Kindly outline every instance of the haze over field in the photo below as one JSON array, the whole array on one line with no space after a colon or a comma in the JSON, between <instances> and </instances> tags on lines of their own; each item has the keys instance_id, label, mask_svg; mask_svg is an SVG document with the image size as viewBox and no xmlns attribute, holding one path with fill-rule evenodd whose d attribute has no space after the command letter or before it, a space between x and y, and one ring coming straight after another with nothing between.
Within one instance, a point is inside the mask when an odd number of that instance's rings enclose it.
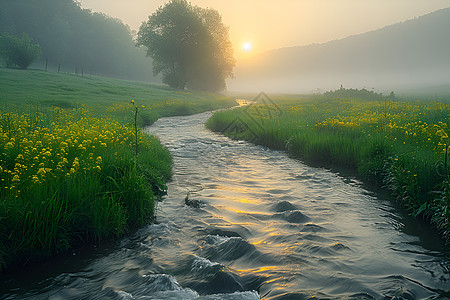
<instances>
[{"instance_id":1,"label":"haze over field","mask_svg":"<svg viewBox=\"0 0 450 300\"><path fill-rule=\"evenodd\" d=\"M244 58L253 54L284 47L299 46L315 43L322 43L373 30L392 24L423 15L450 6L450 0L363 0L271 0L229 0L225 1L213 0L191 0L192 5L203 7L208 7L218 10L222 16L224 23L230 27L230 38L234 45L236 58ZM142 22L159 7L168 2L165 0L81 0L82 7L105 13L113 17L120 18L134 30L138 30ZM242 46L247 42L253 45L251 54L242 50Z\"/></svg>"},{"instance_id":2,"label":"haze over field","mask_svg":"<svg viewBox=\"0 0 450 300\"><path fill-rule=\"evenodd\" d=\"M385 92L390 90L401 91L429 87L445 86L450 84L450 36L447 31L450 27L450 7L410 20L367 33L321 44L286 48L274 50L239 62L235 71L236 79L230 82L230 90L261 90L281 92L311 92L338 88L341 84L347 87L374 89ZM433 94L440 92L436 88Z\"/></svg>"},{"instance_id":3,"label":"haze over field","mask_svg":"<svg viewBox=\"0 0 450 300\"><path fill-rule=\"evenodd\" d=\"M264 1L248 0L244 2L235 0L227 1L193 0L191 4L217 9L222 15L224 23L228 25L237 63L234 80L228 80L228 89L238 91L294 92L314 92L336 88L341 86L386 90L397 89L409 89L414 86L421 87L430 87L449 84L450 61L445 54L450 52L450 41L447 32L450 27L450 0L419 1L403 0L394 1L376 0L361 1L353 0L331 1L327 0L303 1L282 0L278 1ZM141 23L160 6L167 2L163 0L152 1L136 0L131 2L123 0L81 0L82 7L102 12L120 18L134 30L138 30Z\"/></svg>"}]
</instances>

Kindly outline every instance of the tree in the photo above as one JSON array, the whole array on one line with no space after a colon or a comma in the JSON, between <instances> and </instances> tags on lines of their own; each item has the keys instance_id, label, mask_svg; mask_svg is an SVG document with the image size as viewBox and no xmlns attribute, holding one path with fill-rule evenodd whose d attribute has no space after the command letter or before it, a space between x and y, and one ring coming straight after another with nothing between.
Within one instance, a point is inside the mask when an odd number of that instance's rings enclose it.
<instances>
[{"instance_id":1,"label":"tree","mask_svg":"<svg viewBox=\"0 0 450 300\"><path fill-rule=\"evenodd\" d=\"M233 76L232 70L235 64L232 47L228 34L228 29L222 22L221 15L214 9L204 9L190 4L185 0L171 0L150 16L147 22L142 23L138 33L137 46L146 46L148 55L153 59L153 69L154 75L162 74L163 82L172 87L180 89L189 88L204 90L217 91L225 89L225 79Z\"/></svg>"},{"instance_id":2,"label":"tree","mask_svg":"<svg viewBox=\"0 0 450 300\"><path fill-rule=\"evenodd\" d=\"M36 67L41 68L48 62L48 70L68 72L83 68L85 74L91 74L114 77L123 79L160 82L162 80L152 75L152 60L146 57L144 49L136 48L134 34L128 26L118 19L80 7L80 1L70 0L0 0L0 35L6 32L11 35L18 36L25 32L42 48L43 56L40 60L36 61Z\"/></svg>"},{"instance_id":3,"label":"tree","mask_svg":"<svg viewBox=\"0 0 450 300\"><path fill-rule=\"evenodd\" d=\"M42 56L42 52L41 47L37 44L32 44L32 39L28 35L24 33L19 37L11 35L5 33L0 36L0 57L3 57L7 68L11 68L16 67L22 69L26 69L29 65Z\"/></svg>"}]
</instances>

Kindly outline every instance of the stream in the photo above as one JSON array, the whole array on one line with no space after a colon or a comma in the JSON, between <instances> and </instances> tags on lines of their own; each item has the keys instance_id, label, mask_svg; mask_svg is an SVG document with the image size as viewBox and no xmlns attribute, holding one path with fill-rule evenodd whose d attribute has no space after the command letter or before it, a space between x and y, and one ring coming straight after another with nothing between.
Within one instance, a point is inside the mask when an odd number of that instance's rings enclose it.
<instances>
[{"instance_id":1,"label":"stream","mask_svg":"<svg viewBox=\"0 0 450 300\"><path fill-rule=\"evenodd\" d=\"M450 252L432 230L405 213L380 192L369 189L356 179L307 165L288 157L285 153L239 141L235 141L209 131L203 125L212 113L203 113L194 116L162 118L146 130L157 135L170 150L174 158L173 179L168 185L168 195L158 204L156 221L121 239L95 248L80 249L69 255L26 268L0 280L0 299L250 299L450 299ZM188 205L184 204L188 194Z\"/></svg>"}]
</instances>

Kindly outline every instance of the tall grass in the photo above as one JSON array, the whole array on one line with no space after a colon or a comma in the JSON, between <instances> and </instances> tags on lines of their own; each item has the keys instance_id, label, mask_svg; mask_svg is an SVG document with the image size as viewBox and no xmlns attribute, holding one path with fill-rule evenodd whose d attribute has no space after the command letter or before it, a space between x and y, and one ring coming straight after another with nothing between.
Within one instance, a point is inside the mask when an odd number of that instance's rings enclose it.
<instances>
[{"instance_id":1,"label":"tall grass","mask_svg":"<svg viewBox=\"0 0 450 300\"><path fill-rule=\"evenodd\" d=\"M273 114L274 108L267 105L255 104L249 107L215 113L207 123L207 127L214 131L221 132L233 138L250 140L255 143L287 151L293 156L308 162L328 166L336 166L354 169L362 177L368 180L374 180L391 190L394 196L409 208L412 214L431 220L446 236L450 238L449 173L448 167L445 163L448 146L448 122L450 114L449 104L434 102L397 102L373 101L336 99L331 101L291 102L278 102L277 107L281 114Z\"/></svg>"},{"instance_id":2,"label":"tall grass","mask_svg":"<svg viewBox=\"0 0 450 300\"><path fill-rule=\"evenodd\" d=\"M28 113L0 112L0 269L12 264L46 256L56 252L65 251L81 242L96 241L105 238L115 237L125 232L131 227L146 224L154 214L154 195L165 189L164 182L170 178L171 157L167 149L163 148L156 137L143 134L108 117L93 117L91 112L84 108L68 110L53 108L45 114L40 112ZM138 155L135 152L135 134L137 134Z\"/></svg>"},{"instance_id":3,"label":"tall grass","mask_svg":"<svg viewBox=\"0 0 450 300\"><path fill-rule=\"evenodd\" d=\"M184 115L233 106L237 103L231 98L216 94L177 90L141 82L120 80L93 76L78 76L33 70L25 71L0 68L0 271L9 266L64 251L81 243L119 236L131 228L147 223L154 214L156 197L164 194L171 172L171 158L169 153L160 143L156 137L142 134L138 128L150 125L162 116ZM139 115L131 103L131 99L139 105Z\"/></svg>"}]
</instances>

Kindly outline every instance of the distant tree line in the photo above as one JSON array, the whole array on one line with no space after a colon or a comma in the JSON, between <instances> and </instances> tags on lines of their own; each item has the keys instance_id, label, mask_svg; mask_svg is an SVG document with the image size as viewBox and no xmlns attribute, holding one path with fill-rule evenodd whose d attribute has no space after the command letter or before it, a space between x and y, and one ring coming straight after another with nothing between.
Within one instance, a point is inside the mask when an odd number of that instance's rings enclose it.
<instances>
[{"instance_id":1,"label":"distant tree line","mask_svg":"<svg viewBox=\"0 0 450 300\"><path fill-rule=\"evenodd\" d=\"M89 73L120 78L146 80L155 80L156 77L152 75L152 65L151 60L145 57L145 50L136 47L133 37L135 33L119 19L112 18L104 14L91 12L90 10L82 9L78 1L72 0L0 0L0 35L6 35L18 37L22 37L24 33L31 37L34 43L40 45L42 51L41 66L46 65L50 68L73 72L77 69Z\"/></svg>"},{"instance_id":2,"label":"distant tree line","mask_svg":"<svg viewBox=\"0 0 450 300\"><path fill-rule=\"evenodd\" d=\"M350 98L366 100L371 101L379 101L386 100L382 93L377 93L373 91L368 90L364 88L362 89L355 89L353 88L347 89L342 86L338 89L333 91L327 91L321 96L325 99L335 99ZM395 94L392 92L389 97L394 97L390 100L394 100Z\"/></svg>"}]
</instances>

